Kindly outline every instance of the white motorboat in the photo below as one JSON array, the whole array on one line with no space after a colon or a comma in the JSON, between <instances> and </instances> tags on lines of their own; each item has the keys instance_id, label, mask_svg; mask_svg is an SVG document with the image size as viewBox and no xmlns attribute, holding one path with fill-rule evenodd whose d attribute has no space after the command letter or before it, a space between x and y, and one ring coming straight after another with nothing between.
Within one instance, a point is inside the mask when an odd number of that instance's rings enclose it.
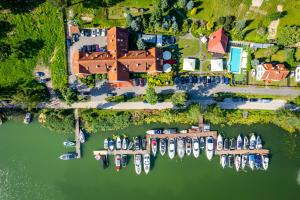
<instances>
[{"instance_id":1,"label":"white motorboat","mask_svg":"<svg viewBox=\"0 0 300 200\"><path fill-rule=\"evenodd\" d=\"M168 155L170 159L173 159L175 156L175 139L173 138L169 138L168 145Z\"/></svg>"},{"instance_id":2,"label":"white motorboat","mask_svg":"<svg viewBox=\"0 0 300 200\"><path fill-rule=\"evenodd\" d=\"M220 163L223 169L224 168L225 168L227 164L227 155L224 154L220 156Z\"/></svg>"},{"instance_id":3,"label":"white motorboat","mask_svg":"<svg viewBox=\"0 0 300 200\"><path fill-rule=\"evenodd\" d=\"M111 151L115 150L114 149L115 144L114 146L114 139L113 141L112 139L108 141L108 149Z\"/></svg>"},{"instance_id":4,"label":"white motorboat","mask_svg":"<svg viewBox=\"0 0 300 200\"><path fill-rule=\"evenodd\" d=\"M140 175L142 171L142 156L139 154L135 155L134 157L135 171L138 175Z\"/></svg>"},{"instance_id":5,"label":"white motorboat","mask_svg":"<svg viewBox=\"0 0 300 200\"><path fill-rule=\"evenodd\" d=\"M227 138L226 137L224 141L224 145L223 149L225 150L229 150L229 139Z\"/></svg>"},{"instance_id":6,"label":"white motorboat","mask_svg":"<svg viewBox=\"0 0 300 200\"><path fill-rule=\"evenodd\" d=\"M119 150L121 149L122 145L121 139L118 135L117 137L116 142L116 149Z\"/></svg>"},{"instance_id":7,"label":"white motorboat","mask_svg":"<svg viewBox=\"0 0 300 200\"><path fill-rule=\"evenodd\" d=\"M185 149L187 156L190 156L192 152L192 142L191 138L187 137L186 140Z\"/></svg>"},{"instance_id":8,"label":"white motorboat","mask_svg":"<svg viewBox=\"0 0 300 200\"><path fill-rule=\"evenodd\" d=\"M262 142L260 136L257 136L256 141L256 149L262 149Z\"/></svg>"},{"instance_id":9,"label":"white motorboat","mask_svg":"<svg viewBox=\"0 0 300 200\"><path fill-rule=\"evenodd\" d=\"M240 155L236 155L235 158L235 165L236 171L239 171L241 164L241 156Z\"/></svg>"},{"instance_id":10,"label":"white motorboat","mask_svg":"<svg viewBox=\"0 0 300 200\"><path fill-rule=\"evenodd\" d=\"M241 150L243 147L243 140L240 134L237 139L237 145L236 145L238 150Z\"/></svg>"},{"instance_id":11,"label":"white motorboat","mask_svg":"<svg viewBox=\"0 0 300 200\"><path fill-rule=\"evenodd\" d=\"M262 159L262 166L264 170L267 170L268 168L269 163L269 159L268 155L261 155Z\"/></svg>"},{"instance_id":12,"label":"white motorboat","mask_svg":"<svg viewBox=\"0 0 300 200\"><path fill-rule=\"evenodd\" d=\"M244 141L243 148L245 149L249 149L249 140L247 136L244 137Z\"/></svg>"},{"instance_id":13,"label":"white motorboat","mask_svg":"<svg viewBox=\"0 0 300 200\"><path fill-rule=\"evenodd\" d=\"M255 134L252 134L251 138L250 136L250 142L249 149L252 150L256 148L256 138Z\"/></svg>"},{"instance_id":14,"label":"white motorboat","mask_svg":"<svg viewBox=\"0 0 300 200\"><path fill-rule=\"evenodd\" d=\"M163 130L161 129L154 129L146 131L146 134L163 134Z\"/></svg>"},{"instance_id":15,"label":"white motorboat","mask_svg":"<svg viewBox=\"0 0 300 200\"><path fill-rule=\"evenodd\" d=\"M220 151L223 149L223 139L221 134L219 134L217 138L217 150Z\"/></svg>"},{"instance_id":16,"label":"white motorboat","mask_svg":"<svg viewBox=\"0 0 300 200\"><path fill-rule=\"evenodd\" d=\"M60 156L58 157L62 160L71 160L76 158L77 156L77 154L75 153L65 153L67 154L63 154Z\"/></svg>"},{"instance_id":17,"label":"white motorboat","mask_svg":"<svg viewBox=\"0 0 300 200\"><path fill-rule=\"evenodd\" d=\"M69 140L65 140L63 143L64 146L67 147L73 147L77 144L74 142Z\"/></svg>"},{"instance_id":18,"label":"white motorboat","mask_svg":"<svg viewBox=\"0 0 300 200\"><path fill-rule=\"evenodd\" d=\"M228 157L228 165L231 169L233 167L234 163L234 156L230 154Z\"/></svg>"},{"instance_id":19,"label":"white motorboat","mask_svg":"<svg viewBox=\"0 0 300 200\"><path fill-rule=\"evenodd\" d=\"M143 167L146 174L148 174L150 170L150 155L148 154L144 154L143 157L143 163L144 163Z\"/></svg>"},{"instance_id":20,"label":"white motorboat","mask_svg":"<svg viewBox=\"0 0 300 200\"><path fill-rule=\"evenodd\" d=\"M192 139L193 147L193 154L195 158L198 158L199 156L200 151L199 146L199 141L197 137L193 137Z\"/></svg>"},{"instance_id":21,"label":"white motorboat","mask_svg":"<svg viewBox=\"0 0 300 200\"><path fill-rule=\"evenodd\" d=\"M246 166L248 162L248 154L243 154L241 158L242 159L241 164L241 169L245 169Z\"/></svg>"},{"instance_id":22,"label":"white motorboat","mask_svg":"<svg viewBox=\"0 0 300 200\"><path fill-rule=\"evenodd\" d=\"M118 172L120 170L121 164L121 156L120 155L116 155L115 158L116 171Z\"/></svg>"},{"instance_id":23,"label":"white motorboat","mask_svg":"<svg viewBox=\"0 0 300 200\"><path fill-rule=\"evenodd\" d=\"M108 147L108 139L104 139L104 149L106 149L107 151Z\"/></svg>"},{"instance_id":24,"label":"white motorboat","mask_svg":"<svg viewBox=\"0 0 300 200\"><path fill-rule=\"evenodd\" d=\"M164 156L167 148L167 143L166 139L161 139L159 145L160 143L160 149L159 147L160 153L163 157Z\"/></svg>"},{"instance_id":25,"label":"white motorboat","mask_svg":"<svg viewBox=\"0 0 300 200\"><path fill-rule=\"evenodd\" d=\"M31 113L26 113L24 120L24 121L25 124L29 124L31 121L32 116Z\"/></svg>"},{"instance_id":26,"label":"white motorboat","mask_svg":"<svg viewBox=\"0 0 300 200\"><path fill-rule=\"evenodd\" d=\"M179 157L179 158L183 158L185 154L185 149L184 140L183 139L179 137L177 140L177 153Z\"/></svg>"},{"instance_id":27,"label":"white motorboat","mask_svg":"<svg viewBox=\"0 0 300 200\"><path fill-rule=\"evenodd\" d=\"M122 141L122 149L125 150L128 148L128 142L127 138L124 137Z\"/></svg>"},{"instance_id":28,"label":"white motorboat","mask_svg":"<svg viewBox=\"0 0 300 200\"><path fill-rule=\"evenodd\" d=\"M214 148L214 142L212 137L207 137L206 140L206 155L209 161L210 160L211 160L213 156Z\"/></svg>"},{"instance_id":29,"label":"white motorboat","mask_svg":"<svg viewBox=\"0 0 300 200\"><path fill-rule=\"evenodd\" d=\"M251 170L254 170L255 164L255 155L251 154L249 156L249 166Z\"/></svg>"},{"instance_id":30,"label":"white motorboat","mask_svg":"<svg viewBox=\"0 0 300 200\"><path fill-rule=\"evenodd\" d=\"M157 153L158 146L158 142L156 138L153 138L151 141L151 147L154 158L155 157Z\"/></svg>"},{"instance_id":31,"label":"white motorboat","mask_svg":"<svg viewBox=\"0 0 300 200\"><path fill-rule=\"evenodd\" d=\"M84 132L80 129L79 137L80 141L80 143L84 143L85 141L85 137Z\"/></svg>"}]
</instances>

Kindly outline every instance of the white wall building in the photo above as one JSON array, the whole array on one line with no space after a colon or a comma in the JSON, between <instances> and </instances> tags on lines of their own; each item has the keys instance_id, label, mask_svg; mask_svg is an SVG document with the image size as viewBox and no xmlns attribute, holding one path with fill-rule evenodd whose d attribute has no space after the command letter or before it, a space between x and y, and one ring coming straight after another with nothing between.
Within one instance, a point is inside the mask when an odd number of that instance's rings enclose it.
<instances>
[{"instance_id":1,"label":"white wall building","mask_svg":"<svg viewBox=\"0 0 300 200\"><path fill-rule=\"evenodd\" d=\"M223 60L221 59L211 59L211 71L214 72L219 71L223 71Z\"/></svg>"},{"instance_id":2,"label":"white wall building","mask_svg":"<svg viewBox=\"0 0 300 200\"><path fill-rule=\"evenodd\" d=\"M261 80L261 79L265 72L265 69L262 64L259 64L256 68L256 78L257 80Z\"/></svg>"},{"instance_id":3,"label":"white wall building","mask_svg":"<svg viewBox=\"0 0 300 200\"><path fill-rule=\"evenodd\" d=\"M184 58L183 63L183 70L190 71L195 71L196 61L196 59L190 58Z\"/></svg>"}]
</instances>

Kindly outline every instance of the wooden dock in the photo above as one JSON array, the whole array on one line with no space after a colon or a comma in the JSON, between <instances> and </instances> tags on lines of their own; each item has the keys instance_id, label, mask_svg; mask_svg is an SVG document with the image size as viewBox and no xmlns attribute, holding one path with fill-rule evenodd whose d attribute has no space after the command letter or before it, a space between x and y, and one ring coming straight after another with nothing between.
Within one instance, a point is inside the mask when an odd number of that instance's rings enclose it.
<instances>
[{"instance_id":1,"label":"wooden dock","mask_svg":"<svg viewBox=\"0 0 300 200\"><path fill-rule=\"evenodd\" d=\"M77 158L81 158L81 149L80 134L80 122L78 113L78 109L76 109L74 110L75 122L75 134L76 150Z\"/></svg>"}]
</instances>

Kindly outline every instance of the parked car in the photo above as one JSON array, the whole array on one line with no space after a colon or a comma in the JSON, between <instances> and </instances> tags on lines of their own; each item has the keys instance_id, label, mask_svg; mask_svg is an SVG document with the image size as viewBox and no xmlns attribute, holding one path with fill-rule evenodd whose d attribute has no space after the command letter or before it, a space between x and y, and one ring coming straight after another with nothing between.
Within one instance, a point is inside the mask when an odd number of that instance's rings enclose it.
<instances>
[{"instance_id":1,"label":"parked car","mask_svg":"<svg viewBox=\"0 0 300 200\"><path fill-rule=\"evenodd\" d=\"M100 49L98 44L96 44L96 52L100 52Z\"/></svg>"},{"instance_id":2,"label":"parked car","mask_svg":"<svg viewBox=\"0 0 300 200\"><path fill-rule=\"evenodd\" d=\"M100 29L96 29L96 36L100 36L101 34L101 33Z\"/></svg>"},{"instance_id":3,"label":"parked car","mask_svg":"<svg viewBox=\"0 0 300 200\"><path fill-rule=\"evenodd\" d=\"M272 98L262 98L261 101L263 103L270 103L272 100Z\"/></svg>"},{"instance_id":4,"label":"parked car","mask_svg":"<svg viewBox=\"0 0 300 200\"><path fill-rule=\"evenodd\" d=\"M249 101L252 102L258 102L258 99L256 98L250 98Z\"/></svg>"},{"instance_id":5,"label":"parked car","mask_svg":"<svg viewBox=\"0 0 300 200\"><path fill-rule=\"evenodd\" d=\"M84 29L81 30L81 35L82 37L86 35L85 34Z\"/></svg>"},{"instance_id":6,"label":"parked car","mask_svg":"<svg viewBox=\"0 0 300 200\"><path fill-rule=\"evenodd\" d=\"M145 86L144 78L140 78L139 81L140 86L143 87Z\"/></svg>"},{"instance_id":7,"label":"parked car","mask_svg":"<svg viewBox=\"0 0 300 200\"><path fill-rule=\"evenodd\" d=\"M101 36L106 36L107 34L107 33L106 29L102 29L101 32Z\"/></svg>"},{"instance_id":8,"label":"parked car","mask_svg":"<svg viewBox=\"0 0 300 200\"><path fill-rule=\"evenodd\" d=\"M91 36L91 29L84 29L84 36L89 37Z\"/></svg>"},{"instance_id":9,"label":"parked car","mask_svg":"<svg viewBox=\"0 0 300 200\"><path fill-rule=\"evenodd\" d=\"M46 83L48 81L45 79L39 79L38 82L41 83Z\"/></svg>"},{"instance_id":10,"label":"parked car","mask_svg":"<svg viewBox=\"0 0 300 200\"><path fill-rule=\"evenodd\" d=\"M193 82L193 77L191 76L189 76L189 79L188 81L191 85Z\"/></svg>"},{"instance_id":11,"label":"parked car","mask_svg":"<svg viewBox=\"0 0 300 200\"><path fill-rule=\"evenodd\" d=\"M214 83L215 83L215 76L211 76L211 82Z\"/></svg>"},{"instance_id":12,"label":"parked car","mask_svg":"<svg viewBox=\"0 0 300 200\"><path fill-rule=\"evenodd\" d=\"M35 75L37 77L42 77L46 74L43 72L36 72Z\"/></svg>"},{"instance_id":13,"label":"parked car","mask_svg":"<svg viewBox=\"0 0 300 200\"><path fill-rule=\"evenodd\" d=\"M94 52L96 51L96 45L91 45L91 51Z\"/></svg>"},{"instance_id":14,"label":"parked car","mask_svg":"<svg viewBox=\"0 0 300 200\"><path fill-rule=\"evenodd\" d=\"M116 96L116 93L109 92L108 94L107 92L107 97L111 97Z\"/></svg>"},{"instance_id":15,"label":"parked car","mask_svg":"<svg viewBox=\"0 0 300 200\"><path fill-rule=\"evenodd\" d=\"M229 78L228 77L224 77L224 82L227 86L229 83Z\"/></svg>"},{"instance_id":16,"label":"parked car","mask_svg":"<svg viewBox=\"0 0 300 200\"><path fill-rule=\"evenodd\" d=\"M91 33L92 31L91 35L92 37L96 37L97 36L97 32L96 29L92 29Z\"/></svg>"},{"instance_id":17,"label":"parked car","mask_svg":"<svg viewBox=\"0 0 300 200\"><path fill-rule=\"evenodd\" d=\"M139 86L140 83L138 78L135 78L134 81L134 86Z\"/></svg>"},{"instance_id":18,"label":"parked car","mask_svg":"<svg viewBox=\"0 0 300 200\"><path fill-rule=\"evenodd\" d=\"M66 43L68 48L72 45L72 43L71 39L66 39Z\"/></svg>"},{"instance_id":19,"label":"parked car","mask_svg":"<svg viewBox=\"0 0 300 200\"><path fill-rule=\"evenodd\" d=\"M72 41L73 43L79 41L80 35L78 34L72 34Z\"/></svg>"},{"instance_id":20,"label":"parked car","mask_svg":"<svg viewBox=\"0 0 300 200\"><path fill-rule=\"evenodd\" d=\"M218 85L220 82L220 77L218 76L215 77L215 81Z\"/></svg>"},{"instance_id":21,"label":"parked car","mask_svg":"<svg viewBox=\"0 0 300 200\"><path fill-rule=\"evenodd\" d=\"M193 76L192 79L193 79L193 83L197 83L198 82L198 78L195 76Z\"/></svg>"},{"instance_id":22,"label":"parked car","mask_svg":"<svg viewBox=\"0 0 300 200\"><path fill-rule=\"evenodd\" d=\"M174 82L177 86L180 82L180 81L179 77L175 77L174 80Z\"/></svg>"},{"instance_id":23,"label":"parked car","mask_svg":"<svg viewBox=\"0 0 300 200\"><path fill-rule=\"evenodd\" d=\"M209 76L207 76L207 83L210 84L211 82L211 77Z\"/></svg>"},{"instance_id":24,"label":"parked car","mask_svg":"<svg viewBox=\"0 0 300 200\"><path fill-rule=\"evenodd\" d=\"M181 77L180 79L180 83L183 84L187 83L186 82L186 81L185 77Z\"/></svg>"},{"instance_id":25,"label":"parked car","mask_svg":"<svg viewBox=\"0 0 300 200\"><path fill-rule=\"evenodd\" d=\"M202 77L200 75L198 78L198 83L201 83L202 81Z\"/></svg>"},{"instance_id":26,"label":"parked car","mask_svg":"<svg viewBox=\"0 0 300 200\"><path fill-rule=\"evenodd\" d=\"M204 76L202 78L204 84L207 84L207 78L208 77Z\"/></svg>"}]
</instances>

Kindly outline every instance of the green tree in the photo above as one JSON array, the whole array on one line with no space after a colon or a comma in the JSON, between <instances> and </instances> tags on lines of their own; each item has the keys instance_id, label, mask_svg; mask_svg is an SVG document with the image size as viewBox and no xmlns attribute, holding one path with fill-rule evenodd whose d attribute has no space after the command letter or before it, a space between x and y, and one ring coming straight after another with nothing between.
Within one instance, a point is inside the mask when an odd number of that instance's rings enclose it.
<instances>
[{"instance_id":1,"label":"green tree","mask_svg":"<svg viewBox=\"0 0 300 200\"><path fill-rule=\"evenodd\" d=\"M298 26L284 26L283 28L279 29L279 31L277 37L277 41L279 45L287 46L294 45L296 43L300 42L300 27Z\"/></svg>"},{"instance_id":2,"label":"green tree","mask_svg":"<svg viewBox=\"0 0 300 200\"><path fill-rule=\"evenodd\" d=\"M179 29L177 21L173 21L172 26L171 25L172 30L174 33L178 33L179 31Z\"/></svg>"},{"instance_id":3,"label":"green tree","mask_svg":"<svg viewBox=\"0 0 300 200\"><path fill-rule=\"evenodd\" d=\"M139 31L141 27L138 21L134 20L132 20L131 25L130 25L132 30L135 31Z\"/></svg>"},{"instance_id":4,"label":"green tree","mask_svg":"<svg viewBox=\"0 0 300 200\"><path fill-rule=\"evenodd\" d=\"M171 101L173 105L179 107L184 106L187 100L187 94L185 93L174 93L171 98Z\"/></svg>"},{"instance_id":5,"label":"green tree","mask_svg":"<svg viewBox=\"0 0 300 200\"><path fill-rule=\"evenodd\" d=\"M20 104L26 108L31 109L36 107L38 103L40 103L48 100L49 98L49 94L47 89L45 85L44 84L40 84L36 81L34 80L30 80L32 81L27 81L19 85L18 86L16 90L15 94L13 94L11 98L13 103L18 104Z\"/></svg>"},{"instance_id":6,"label":"green tree","mask_svg":"<svg viewBox=\"0 0 300 200\"><path fill-rule=\"evenodd\" d=\"M143 39L141 38L140 37L137 41L137 45L136 43L138 49L141 50L145 50L146 49L146 45Z\"/></svg>"},{"instance_id":7,"label":"green tree","mask_svg":"<svg viewBox=\"0 0 300 200\"><path fill-rule=\"evenodd\" d=\"M11 49L10 45L3 42L0 42L0 61L2 61L8 58L11 54Z\"/></svg>"},{"instance_id":8,"label":"green tree","mask_svg":"<svg viewBox=\"0 0 300 200\"><path fill-rule=\"evenodd\" d=\"M161 8L163 11L167 9L169 7L169 3L168 0L161 0L160 4Z\"/></svg>"},{"instance_id":9,"label":"green tree","mask_svg":"<svg viewBox=\"0 0 300 200\"><path fill-rule=\"evenodd\" d=\"M178 0L178 3L177 3L180 8L185 8L186 4L187 4L187 0Z\"/></svg>"},{"instance_id":10,"label":"green tree","mask_svg":"<svg viewBox=\"0 0 300 200\"><path fill-rule=\"evenodd\" d=\"M133 16L129 13L127 13L126 16L126 22L128 26L130 26L133 19Z\"/></svg>"},{"instance_id":11,"label":"green tree","mask_svg":"<svg viewBox=\"0 0 300 200\"><path fill-rule=\"evenodd\" d=\"M186 5L187 10L189 11L193 9L194 5L194 1L192 0L190 0Z\"/></svg>"},{"instance_id":12,"label":"green tree","mask_svg":"<svg viewBox=\"0 0 300 200\"><path fill-rule=\"evenodd\" d=\"M158 100L158 96L153 87L148 87L146 90L146 95L145 93L144 100L146 101L150 104L152 105L156 104Z\"/></svg>"},{"instance_id":13,"label":"green tree","mask_svg":"<svg viewBox=\"0 0 300 200\"><path fill-rule=\"evenodd\" d=\"M237 21L235 25L235 29L238 31L242 31L246 26L246 22L248 22L244 19Z\"/></svg>"},{"instance_id":14,"label":"green tree","mask_svg":"<svg viewBox=\"0 0 300 200\"><path fill-rule=\"evenodd\" d=\"M78 99L77 94L77 90L70 88L66 87L61 90L61 94L65 102L69 105L71 105L71 104L76 102Z\"/></svg>"}]
</instances>

